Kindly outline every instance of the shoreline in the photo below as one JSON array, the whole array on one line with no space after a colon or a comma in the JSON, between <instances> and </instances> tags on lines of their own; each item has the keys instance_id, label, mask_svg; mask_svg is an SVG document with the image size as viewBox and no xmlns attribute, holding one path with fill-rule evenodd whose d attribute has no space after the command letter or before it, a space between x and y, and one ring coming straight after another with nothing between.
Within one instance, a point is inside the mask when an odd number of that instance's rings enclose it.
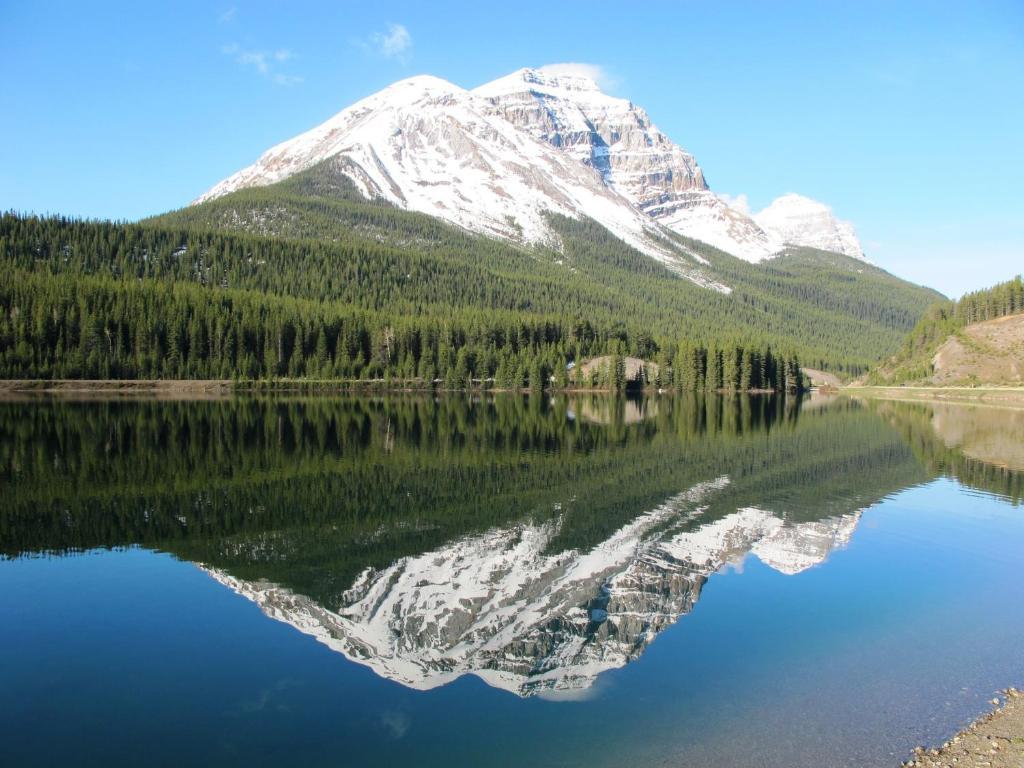
<instances>
[{"instance_id":1,"label":"shoreline","mask_svg":"<svg viewBox=\"0 0 1024 768\"><path fill-rule=\"evenodd\" d=\"M378 379L324 380L280 379L268 380L194 379L0 379L0 399L29 398L36 396L141 396L162 399L181 399L224 398L239 394L297 393L306 394L383 394L416 393L420 394L459 393L477 394L500 393L537 394L542 392L551 394L656 395L676 395L680 390L651 386L633 387L617 390L612 388L571 386L533 390L527 387L514 388L474 386L455 388L446 387L440 381L429 387L419 380L406 381ZM752 389L747 391L719 390L712 393L723 395L762 395L767 394L792 395L798 393L764 389Z\"/></svg>"},{"instance_id":2,"label":"shoreline","mask_svg":"<svg viewBox=\"0 0 1024 768\"><path fill-rule=\"evenodd\" d=\"M912 756L903 762L901 766L913 766L917 768L944 768L955 765L959 768L1019 768L1024 765L1024 692L1010 688L1002 693L1002 702L997 698L992 700L993 710L977 719L944 743L941 747L934 748L916 747Z\"/></svg>"},{"instance_id":3,"label":"shoreline","mask_svg":"<svg viewBox=\"0 0 1024 768\"><path fill-rule=\"evenodd\" d=\"M842 394L887 400L922 402L939 402L992 405L1024 408L1024 387L944 387L910 386L891 387L879 386L845 386L838 391Z\"/></svg>"}]
</instances>

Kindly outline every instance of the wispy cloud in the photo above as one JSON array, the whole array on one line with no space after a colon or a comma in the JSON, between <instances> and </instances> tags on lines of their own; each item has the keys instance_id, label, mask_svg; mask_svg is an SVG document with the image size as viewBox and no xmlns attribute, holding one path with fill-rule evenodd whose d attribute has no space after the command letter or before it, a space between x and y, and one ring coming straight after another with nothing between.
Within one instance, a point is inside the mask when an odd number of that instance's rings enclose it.
<instances>
[{"instance_id":1,"label":"wispy cloud","mask_svg":"<svg viewBox=\"0 0 1024 768\"><path fill-rule=\"evenodd\" d=\"M367 52L376 54L385 58L394 59L403 63L407 61L411 55L413 44L412 36L404 25L398 24L389 24L386 32L375 32L363 39L352 40L356 46Z\"/></svg>"},{"instance_id":2,"label":"wispy cloud","mask_svg":"<svg viewBox=\"0 0 1024 768\"><path fill-rule=\"evenodd\" d=\"M236 43L232 43L222 46L221 50L223 54L230 57L238 64L244 67L249 68L277 85L289 86L298 84L304 81L304 77L280 71L281 65L295 58L295 54L291 50L283 48L274 50L255 50L245 49Z\"/></svg>"},{"instance_id":3,"label":"wispy cloud","mask_svg":"<svg viewBox=\"0 0 1024 768\"><path fill-rule=\"evenodd\" d=\"M610 74L603 66L591 63L575 62L551 63L538 68L542 71L554 75L563 75L588 78L596 83L602 90L609 91L614 90L620 83L619 79Z\"/></svg>"},{"instance_id":4,"label":"wispy cloud","mask_svg":"<svg viewBox=\"0 0 1024 768\"><path fill-rule=\"evenodd\" d=\"M730 207L749 217L752 213L747 194L741 193L734 196L724 193L718 193L717 196Z\"/></svg>"},{"instance_id":5,"label":"wispy cloud","mask_svg":"<svg viewBox=\"0 0 1024 768\"><path fill-rule=\"evenodd\" d=\"M407 29L402 24L389 24L387 33L376 33L371 36L371 40L384 57L404 59L411 51L412 45L412 38Z\"/></svg>"},{"instance_id":6,"label":"wispy cloud","mask_svg":"<svg viewBox=\"0 0 1024 768\"><path fill-rule=\"evenodd\" d=\"M226 24L233 22L237 16L238 10L236 6L232 6L220 14L218 18L219 23Z\"/></svg>"}]
</instances>

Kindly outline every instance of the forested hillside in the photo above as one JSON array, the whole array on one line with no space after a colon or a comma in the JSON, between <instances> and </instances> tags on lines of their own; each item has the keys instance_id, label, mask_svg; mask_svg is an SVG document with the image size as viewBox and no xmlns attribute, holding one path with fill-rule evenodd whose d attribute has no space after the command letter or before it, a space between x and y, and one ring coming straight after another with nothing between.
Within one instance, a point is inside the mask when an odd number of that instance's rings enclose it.
<instances>
[{"instance_id":1,"label":"forested hillside","mask_svg":"<svg viewBox=\"0 0 1024 768\"><path fill-rule=\"evenodd\" d=\"M908 336L899 352L871 371L867 382L872 384L943 383L930 381L936 376L935 358L944 345L974 348L978 358L1015 354L1014 344L1024 342L1007 326L1004 338L986 340L996 342L996 349L984 349L986 337L992 336L992 326L982 327L986 323L1013 316L1024 314L1024 281L1020 275L1013 279L989 288L967 294L957 301L938 302L930 307ZM1024 354L1020 354L1020 363L1024 367Z\"/></svg>"},{"instance_id":2,"label":"forested hillside","mask_svg":"<svg viewBox=\"0 0 1024 768\"><path fill-rule=\"evenodd\" d=\"M764 387L785 387L785 366L772 366L779 359L854 375L891 352L937 295L849 257L802 249L756 266L701 244L672 236L683 267L665 266L626 246L594 221L552 218L562 248L523 247L470 234L432 218L361 199L344 177L319 167L273 186L246 190L133 225L5 215L0 220L0 377L294 377L440 379L456 385L476 378L507 386L562 376L567 363L596 354L634 355L661 362L663 375L679 386L677 356L692 353L700 360L690 388L741 380L745 366ZM727 285L728 293L694 283Z\"/></svg>"}]
</instances>

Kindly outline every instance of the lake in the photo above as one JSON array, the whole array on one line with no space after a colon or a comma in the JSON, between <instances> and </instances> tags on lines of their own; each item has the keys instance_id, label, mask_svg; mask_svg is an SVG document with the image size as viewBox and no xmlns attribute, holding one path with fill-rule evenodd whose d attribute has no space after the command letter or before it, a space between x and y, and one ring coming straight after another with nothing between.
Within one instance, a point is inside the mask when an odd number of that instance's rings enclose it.
<instances>
[{"instance_id":1,"label":"lake","mask_svg":"<svg viewBox=\"0 0 1024 768\"><path fill-rule=\"evenodd\" d=\"M399 396L251 397L201 401L27 399L0 403L0 737L7 764L427 766L897 766L917 743L939 743L986 709L998 689L1024 684L1024 411L822 397L793 397Z\"/></svg>"}]
</instances>

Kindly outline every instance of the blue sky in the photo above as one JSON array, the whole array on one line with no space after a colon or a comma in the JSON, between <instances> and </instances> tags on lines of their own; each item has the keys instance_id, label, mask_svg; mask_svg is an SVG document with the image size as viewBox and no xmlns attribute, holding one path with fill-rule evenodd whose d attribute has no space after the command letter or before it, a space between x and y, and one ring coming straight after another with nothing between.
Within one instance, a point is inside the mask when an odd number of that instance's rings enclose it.
<instances>
[{"instance_id":1,"label":"blue sky","mask_svg":"<svg viewBox=\"0 0 1024 768\"><path fill-rule=\"evenodd\" d=\"M1024 271L1024 2L708 2L582 3L309 2L45 3L4 1L0 6L5 111L0 123L0 208L130 220L181 206L273 145L317 124L356 100L404 77L428 72L469 88L520 67L577 61L598 67L607 90L644 106L659 127L697 157L714 191L746 196L754 210L791 190L829 203L840 216L853 221L872 261L900 275L956 295Z\"/></svg>"}]
</instances>

